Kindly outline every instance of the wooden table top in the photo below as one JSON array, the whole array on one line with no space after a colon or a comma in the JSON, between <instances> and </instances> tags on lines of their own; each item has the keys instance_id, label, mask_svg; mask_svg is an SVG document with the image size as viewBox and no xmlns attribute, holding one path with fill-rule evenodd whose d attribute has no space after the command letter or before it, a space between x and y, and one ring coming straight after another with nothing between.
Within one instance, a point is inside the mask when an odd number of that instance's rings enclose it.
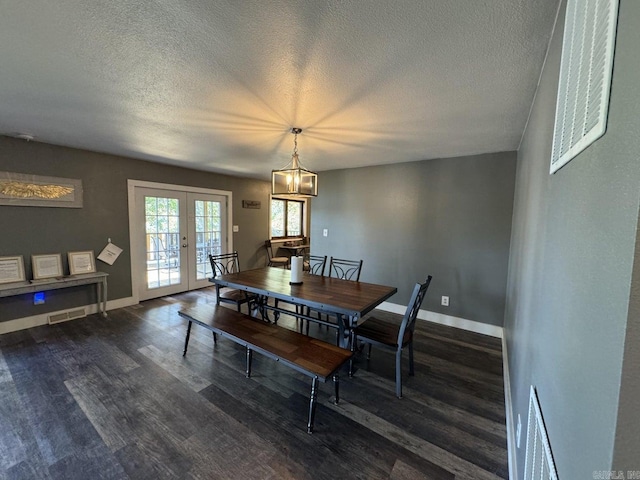
<instances>
[{"instance_id":1,"label":"wooden table top","mask_svg":"<svg viewBox=\"0 0 640 480\"><path fill-rule=\"evenodd\" d=\"M274 245L274 248L279 248L291 250L298 250L303 249L310 248L310 244L290 245L281 244L277 245Z\"/></svg>"},{"instance_id":2,"label":"wooden table top","mask_svg":"<svg viewBox=\"0 0 640 480\"><path fill-rule=\"evenodd\" d=\"M347 315L351 317L361 317L389 298L397 292L397 288L388 286L359 282L303 273L303 283L298 285L290 285L291 271L286 269L273 267L266 267L215 277L212 281L217 284L243 290L293 303L301 304L323 312L337 313Z\"/></svg>"}]
</instances>

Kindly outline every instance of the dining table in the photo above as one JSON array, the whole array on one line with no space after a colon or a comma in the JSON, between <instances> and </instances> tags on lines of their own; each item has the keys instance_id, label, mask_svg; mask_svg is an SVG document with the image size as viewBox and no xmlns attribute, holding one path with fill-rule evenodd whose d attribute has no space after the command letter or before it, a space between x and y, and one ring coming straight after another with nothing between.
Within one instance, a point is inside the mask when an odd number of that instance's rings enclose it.
<instances>
[{"instance_id":1,"label":"dining table","mask_svg":"<svg viewBox=\"0 0 640 480\"><path fill-rule=\"evenodd\" d=\"M285 244L281 244L276 247L279 249L284 249L289 251L292 257L293 256L297 256L305 252L310 248L310 244L306 243L308 244L289 245Z\"/></svg>"},{"instance_id":2,"label":"dining table","mask_svg":"<svg viewBox=\"0 0 640 480\"><path fill-rule=\"evenodd\" d=\"M256 295L258 307L265 317L266 311L273 311L277 314L285 313L297 317L317 322L319 319L308 317L303 314L304 308L298 308L294 311L278 306L279 301L272 305L268 303L269 299L275 299L289 304L309 308L314 311L337 317L339 345L346 348L349 344L349 334L361 318L397 292L395 287L310 274L305 271L302 276L302 283L291 283L291 270L274 267L260 268L222 275L210 279L216 286L218 293L220 288L227 287L244 291Z\"/></svg>"}]
</instances>

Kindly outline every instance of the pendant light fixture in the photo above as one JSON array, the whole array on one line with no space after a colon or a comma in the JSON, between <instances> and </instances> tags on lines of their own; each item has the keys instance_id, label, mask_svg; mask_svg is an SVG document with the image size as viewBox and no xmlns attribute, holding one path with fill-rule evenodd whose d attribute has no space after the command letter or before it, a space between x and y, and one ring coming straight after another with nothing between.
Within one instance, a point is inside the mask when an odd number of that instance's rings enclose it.
<instances>
[{"instance_id":1,"label":"pendant light fixture","mask_svg":"<svg viewBox=\"0 0 640 480\"><path fill-rule=\"evenodd\" d=\"M279 170L272 170L272 196L294 196L313 197L317 196L318 189L317 174L302 167L299 160L297 148L297 137L303 129L294 127L291 131L294 135L294 148L291 161L283 168Z\"/></svg>"}]
</instances>

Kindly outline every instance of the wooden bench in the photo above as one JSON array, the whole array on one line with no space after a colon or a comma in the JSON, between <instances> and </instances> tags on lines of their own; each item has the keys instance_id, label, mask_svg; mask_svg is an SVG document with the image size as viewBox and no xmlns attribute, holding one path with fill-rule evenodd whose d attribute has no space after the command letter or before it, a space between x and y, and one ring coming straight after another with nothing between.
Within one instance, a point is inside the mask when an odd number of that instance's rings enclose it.
<instances>
[{"instance_id":1,"label":"wooden bench","mask_svg":"<svg viewBox=\"0 0 640 480\"><path fill-rule=\"evenodd\" d=\"M192 323L195 323L213 332L214 336L218 334L246 347L246 376L250 378L251 372L252 351L256 351L312 378L307 431L312 434L317 397L318 381L326 382L328 378L333 378L335 389L335 404L339 402L339 385L338 370L353 356L351 351L273 324L267 323L263 321L224 307L207 305L198 305L178 312L188 323L183 356L186 355Z\"/></svg>"}]
</instances>

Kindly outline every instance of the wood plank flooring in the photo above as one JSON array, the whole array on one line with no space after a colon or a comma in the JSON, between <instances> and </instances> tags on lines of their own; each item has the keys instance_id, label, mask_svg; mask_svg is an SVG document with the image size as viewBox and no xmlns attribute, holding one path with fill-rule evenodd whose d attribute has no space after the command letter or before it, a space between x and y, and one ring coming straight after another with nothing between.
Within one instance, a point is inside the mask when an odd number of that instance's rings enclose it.
<instances>
[{"instance_id":1,"label":"wood plank flooring","mask_svg":"<svg viewBox=\"0 0 640 480\"><path fill-rule=\"evenodd\" d=\"M358 355L353 379L341 373L341 400L338 406L331 404L332 384L320 384L314 435L305 433L310 385L309 378L256 353L251 378L244 377L245 350L221 337L214 348L211 332L194 325L187 357L182 357L186 324L176 311L196 303L215 303L214 291L210 288L110 311L107 319L95 315L80 320L0 335L0 479L253 479L491 479L508 477L503 383L500 340L426 322L418 322L415 344L416 375L409 378L405 355L403 400L394 396L394 355L374 347L370 361ZM312 335L332 342L336 331L310 326ZM279 325L296 328L295 318L281 317ZM377 317L399 320L397 315L375 311Z\"/></svg>"}]
</instances>

